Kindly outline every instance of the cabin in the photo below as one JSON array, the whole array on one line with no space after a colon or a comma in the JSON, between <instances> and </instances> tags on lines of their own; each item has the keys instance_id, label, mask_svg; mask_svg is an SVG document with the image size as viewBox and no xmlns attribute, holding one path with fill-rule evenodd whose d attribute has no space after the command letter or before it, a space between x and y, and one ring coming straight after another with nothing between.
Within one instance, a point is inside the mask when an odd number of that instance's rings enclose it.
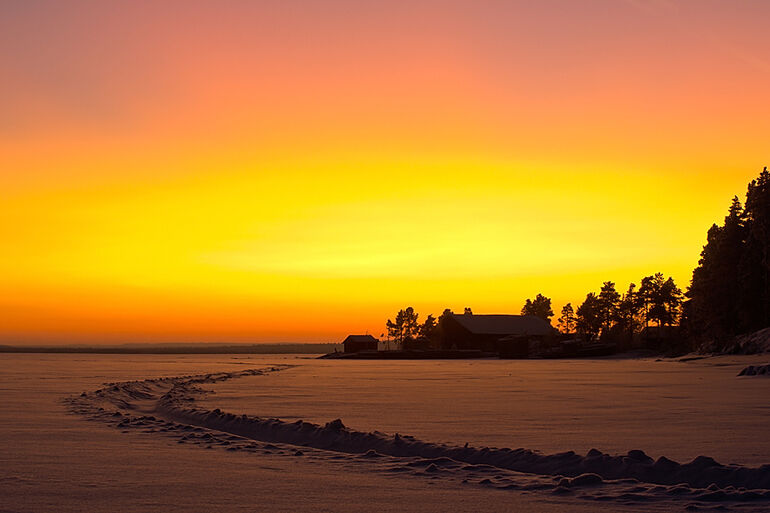
<instances>
[{"instance_id":1,"label":"cabin","mask_svg":"<svg viewBox=\"0 0 770 513\"><path fill-rule=\"evenodd\" d=\"M527 357L529 353L529 347L534 344L541 344L555 338L556 332L549 322L536 316L516 315L476 315L469 312L462 314L448 313L442 316L439 327L441 349L479 350L489 352L494 352L507 357Z\"/></svg>"},{"instance_id":2,"label":"cabin","mask_svg":"<svg viewBox=\"0 0 770 513\"><path fill-rule=\"evenodd\" d=\"M370 335L349 335L343 342L344 353L354 353L364 351L377 351L378 349L379 340Z\"/></svg>"}]
</instances>

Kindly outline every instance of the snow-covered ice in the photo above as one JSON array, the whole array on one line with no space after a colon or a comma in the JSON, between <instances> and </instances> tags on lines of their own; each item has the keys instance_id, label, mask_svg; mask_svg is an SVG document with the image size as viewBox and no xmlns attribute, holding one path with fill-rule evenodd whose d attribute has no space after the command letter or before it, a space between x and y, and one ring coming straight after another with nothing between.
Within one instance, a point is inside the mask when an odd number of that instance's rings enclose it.
<instances>
[{"instance_id":1,"label":"snow-covered ice","mask_svg":"<svg viewBox=\"0 0 770 513\"><path fill-rule=\"evenodd\" d=\"M757 358L736 357L686 361L627 360L360 362L327 361L283 356L11 355L2 359L5 421L0 426L4 446L0 490L13 511L38 511L56 503L59 510L107 509L132 511L186 509L193 501L223 510L306 510L361 511L365 509L427 511L455 510L556 511L632 510L657 511L726 508L761 511L770 506L770 443L766 437L768 381L736 378L738 371ZM291 501L285 495L299 492L301 497ZM248 494L260 494L257 504Z\"/></svg>"}]
</instances>

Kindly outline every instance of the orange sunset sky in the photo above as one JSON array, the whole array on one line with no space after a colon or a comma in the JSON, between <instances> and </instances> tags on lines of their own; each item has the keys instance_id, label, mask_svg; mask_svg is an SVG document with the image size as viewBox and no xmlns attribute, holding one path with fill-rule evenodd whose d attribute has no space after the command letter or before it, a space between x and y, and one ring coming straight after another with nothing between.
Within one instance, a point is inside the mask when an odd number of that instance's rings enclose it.
<instances>
[{"instance_id":1,"label":"orange sunset sky","mask_svg":"<svg viewBox=\"0 0 770 513\"><path fill-rule=\"evenodd\" d=\"M541 292L553 298L556 314L568 300L576 306L607 279L621 288L659 270L686 287L711 223L721 221L731 200L770 160L770 1L358 1L104 2L8 1L0 8L0 343L220 341L336 341L355 331L380 334L397 309L412 305L422 315L471 306L475 313L518 313L525 299Z\"/></svg>"}]
</instances>

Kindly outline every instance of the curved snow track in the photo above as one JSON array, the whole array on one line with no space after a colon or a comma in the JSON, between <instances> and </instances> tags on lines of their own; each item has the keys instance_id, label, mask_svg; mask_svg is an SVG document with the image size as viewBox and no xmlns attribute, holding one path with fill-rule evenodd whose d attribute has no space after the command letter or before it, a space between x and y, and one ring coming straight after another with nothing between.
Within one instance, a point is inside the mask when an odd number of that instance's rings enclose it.
<instances>
[{"instance_id":1,"label":"curved snow track","mask_svg":"<svg viewBox=\"0 0 770 513\"><path fill-rule=\"evenodd\" d=\"M544 455L529 449L460 447L418 440L410 436L358 431L348 428L338 419L321 426L300 420L295 422L208 410L196 406L195 399L208 392L200 386L227 380L287 370L291 365L278 365L260 369L110 383L95 391L83 393L67 401L72 412L100 420L125 431L138 430L175 437L179 443L188 443L210 448L219 447L229 450L311 457L322 460L342 460L366 465L374 471L413 474L435 479L442 478L499 489L535 491L599 501L617 501L623 504L675 503L690 510L715 507L764 508L770 506L770 465L751 467L721 464L709 457L699 456L691 462L682 464L663 457L653 460L640 450L632 450L624 455L609 455L593 449L583 456L572 452Z\"/></svg>"}]
</instances>

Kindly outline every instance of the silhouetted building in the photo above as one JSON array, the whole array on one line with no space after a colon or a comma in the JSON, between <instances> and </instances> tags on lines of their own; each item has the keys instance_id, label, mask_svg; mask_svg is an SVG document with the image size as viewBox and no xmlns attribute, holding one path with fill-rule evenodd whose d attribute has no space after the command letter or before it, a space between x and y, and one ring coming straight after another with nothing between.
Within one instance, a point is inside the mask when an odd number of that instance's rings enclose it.
<instances>
[{"instance_id":1,"label":"silhouetted building","mask_svg":"<svg viewBox=\"0 0 770 513\"><path fill-rule=\"evenodd\" d=\"M352 353L369 350L377 351L379 340L370 335L350 335L343 341L344 353Z\"/></svg>"},{"instance_id":2,"label":"silhouetted building","mask_svg":"<svg viewBox=\"0 0 770 513\"><path fill-rule=\"evenodd\" d=\"M499 353L503 356L518 357L526 357L529 353L529 347L531 343L540 343L554 338L556 332L549 322L535 316L509 315L477 315L469 313L457 314L443 314L439 327L440 340L442 349L472 349Z\"/></svg>"}]
</instances>

